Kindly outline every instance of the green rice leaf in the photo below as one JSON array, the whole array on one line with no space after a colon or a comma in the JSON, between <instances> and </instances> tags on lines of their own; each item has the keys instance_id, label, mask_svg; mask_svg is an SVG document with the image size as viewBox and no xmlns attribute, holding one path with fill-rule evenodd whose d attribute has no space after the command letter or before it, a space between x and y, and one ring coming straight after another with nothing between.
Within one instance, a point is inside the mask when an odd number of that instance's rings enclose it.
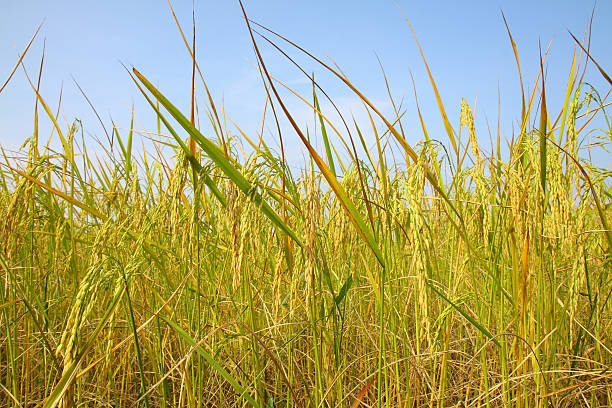
<instances>
[{"instance_id":1,"label":"green rice leaf","mask_svg":"<svg viewBox=\"0 0 612 408\"><path fill-rule=\"evenodd\" d=\"M178 335L192 347L193 347L198 354L218 373L239 393L240 397L247 401L252 407L259 408L260 406L243 386L226 370L214 359L212 355L204 350L191 336L175 323L168 319L162 316L160 316L167 324L173 328Z\"/></svg>"},{"instance_id":2,"label":"green rice leaf","mask_svg":"<svg viewBox=\"0 0 612 408\"><path fill-rule=\"evenodd\" d=\"M302 246L302 243L293 230L288 227L277 213L268 204L257 190L225 156L224 152L210 140L202 135L188 119L158 90L137 70L134 68L133 73L140 81L173 117L187 132L191 136L195 139L202 149L213 161L232 181L242 192L246 194L277 227L291 237L298 245ZM190 151L187 147L186 151Z\"/></svg>"}]
</instances>

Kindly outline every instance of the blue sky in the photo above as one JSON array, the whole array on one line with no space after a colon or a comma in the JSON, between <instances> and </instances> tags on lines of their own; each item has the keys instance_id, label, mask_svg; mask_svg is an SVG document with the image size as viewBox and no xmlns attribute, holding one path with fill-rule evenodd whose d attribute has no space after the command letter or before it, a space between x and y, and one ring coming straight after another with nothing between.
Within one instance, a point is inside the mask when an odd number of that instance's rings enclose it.
<instances>
[{"instance_id":1,"label":"blue sky","mask_svg":"<svg viewBox=\"0 0 612 408\"><path fill-rule=\"evenodd\" d=\"M402 10L411 21L443 98L450 120L457 129L461 97L476 105L477 131L484 146L488 145L487 117L494 130L498 113L497 98L500 87L502 136L510 138L520 112L520 92L514 58L501 15L503 9L518 47L526 86L532 88L539 66L539 40L544 48L553 40L546 66L547 94L551 115L560 110L575 45L567 30L582 38L594 4L588 1L434 1L312 1L244 0L250 18L285 35L328 62L331 56L358 88L390 115L391 109L377 55L385 68L394 98L407 109L403 122L411 144L421 139L409 71L414 74L421 108L432 137L446 141L433 93L422 61ZM190 60L165 0L133 1L32 1L6 3L0 16L0 83L4 82L38 24L44 21L41 32L24 61L31 77L36 77L44 42L46 49L41 94L55 110L63 87L61 123L81 119L88 142L94 147L96 138L104 140L104 131L72 80L76 79L109 127L111 117L120 129L128 128L132 103L137 117L135 128L154 130L156 123L150 109L119 62L138 68L187 114L189 109ZM196 1L174 1L173 6L184 29L191 35L191 11L195 3L198 61L216 102L224 105L228 116L252 137L259 131L265 95L254 63L255 57L237 1ZM34 95L20 69L0 96L0 146L13 151L33 132ZM349 118L352 114L364 127L366 115L355 97L339 82L296 51L286 48L308 71L312 71ZM612 55L610 51L612 2L605 0L596 4L591 43L592 54L604 69L612 74ZM312 88L304 76L270 47L259 41L270 72L308 98ZM289 94L286 101L302 125L315 133L311 110ZM303 147L284 121L284 135L289 157L297 163L302 162ZM585 78L604 95L610 88L591 64ZM277 147L271 122L263 133ZM603 168L610 165L610 155L599 155ZM48 121L42 121L42 130L49 129ZM202 130L209 130L202 116ZM228 119L228 128L235 134L235 130ZM200 106L205 105L200 91Z\"/></svg>"}]
</instances>

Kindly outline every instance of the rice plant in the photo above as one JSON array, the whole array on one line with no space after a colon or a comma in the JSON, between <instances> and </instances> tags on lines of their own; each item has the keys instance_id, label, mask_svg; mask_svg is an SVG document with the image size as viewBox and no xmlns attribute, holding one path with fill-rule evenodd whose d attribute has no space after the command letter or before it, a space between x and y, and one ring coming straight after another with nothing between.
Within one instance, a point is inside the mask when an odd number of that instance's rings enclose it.
<instances>
[{"instance_id":1,"label":"rice plant","mask_svg":"<svg viewBox=\"0 0 612 408\"><path fill-rule=\"evenodd\" d=\"M443 146L429 131L418 110L423 138L414 145L401 124L408 121L400 107L386 117L342 72L281 35L250 21L244 13L271 111L261 122L288 119L292 133L277 128L281 152L276 154L259 134L227 129L196 62L195 52L183 35L193 62L193 94L199 77L209 103L206 109L215 134L203 134L194 118L194 97L189 116L154 86L144 67L126 69L134 84L134 92L147 100L157 119L154 141L173 150L172 158L158 150L133 153L139 136L133 120L127 132L111 126L117 148L92 156L76 122L63 127L34 82L29 82L36 99L36 120L49 120L60 149L53 152L36 130L16 159L3 154L0 177L0 407L138 406L153 407L247 406L260 407L563 407L612 405L612 266L611 194L610 171L586 159L582 141L593 118L607 125L594 148L609 149L611 131L605 101L583 76L585 64L594 64L612 87L612 81L578 40L560 112L548 112L543 55L534 89L522 89L520 128L511 140L503 140L499 130L490 152L481 147L484 136L477 132L472 109L465 99L458 108L459 123L452 123L424 58L449 144ZM309 132L297 124L280 93L288 86L274 77L259 51L270 46L295 64L295 55L308 56L361 100L373 126L337 126L319 102L328 96L313 76L302 70L312 84L312 95L297 95L312 109L325 149L318 152ZM300 141L308 155L299 172L291 169L283 153L287 138ZM516 46L508 28L509 40L520 68ZM364 134L376 140L373 148L366 145ZM402 160L394 159L391 148L401 150ZM366 148L360 156L355 146Z\"/></svg>"}]
</instances>

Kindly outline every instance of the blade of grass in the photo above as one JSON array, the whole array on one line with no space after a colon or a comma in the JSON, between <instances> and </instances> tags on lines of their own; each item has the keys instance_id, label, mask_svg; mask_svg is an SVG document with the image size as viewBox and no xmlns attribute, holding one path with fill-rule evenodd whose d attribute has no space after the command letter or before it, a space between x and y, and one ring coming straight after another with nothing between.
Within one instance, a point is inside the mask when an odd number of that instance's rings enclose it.
<instances>
[{"instance_id":1,"label":"blade of grass","mask_svg":"<svg viewBox=\"0 0 612 408\"><path fill-rule=\"evenodd\" d=\"M501 348L501 345L497 339L482 325L454 302L447 297L443 292L436 288L434 284L428 279L425 282L430 289L431 289L439 296L447 302L456 310L467 320L473 325L496 345Z\"/></svg>"},{"instance_id":2,"label":"blade of grass","mask_svg":"<svg viewBox=\"0 0 612 408\"><path fill-rule=\"evenodd\" d=\"M404 18L408 24L410 28L424 63L433 89L435 94L439 110L442 117L445 128L448 136L452 144L455 153L457 158L457 162L459 166L459 159L460 153L459 146L455 138L455 133L449 121L440 95L438 90L434 79L424 55L423 51L417 38L414 30L411 24L406 15L402 12Z\"/></svg>"},{"instance_id":3,"label":"blade of grass","mask_svg":"<svg viewBox=\"0 0 612 408\"><path fill-rule=\"evenodd\" d=\"M159 317L166 322L171 327L172 327L177 334L192 347L194 347L198 354L219 374L238 392L240 398L242 398L248 402L252 407L259 408L260 406L243 386L213 358L213 356L207 352L187 333L175 323L163 316Z\"/></svg>"},{"instance_id":4,"label":"blade of grass","mask_svg":"<svg viewBox=\"0 0 612 408\"><path fill-rule=\"evenodd\" d=\"M563 134L566 124L566 120L568 112L570 105L570 97L571 97L574 85L575 68L576 60L576 52L574 47L574 51L572 59L572 64L570 70L570 75L568 81L564 102L562 110L562 115L560 125L558 141L562 143Z\"/></svg>"},{"instance_id":5,"label":"blade of grass","mask_svg":"<svg viewBox=\"0 0 612 408\"><path fill-rule=\"evenodd\" d=\"M213 161L235 184L241 191L252 199L261 210L277 227L288 235L301 247L302 243L293 230L289 228L263 198L257 190L225 156L224 152L212 142L201 134L173 104L142 75L139 71L134 68L133 72L140 82L145 86L184 129L195 139L202 149Z\"/></svg>"},{"instance_id":6,"label":"blade of grass","mask_svg":"<svg viewBox=\"0 0 612 408\"><path fill-rule=\"evenodd\" d=\"M522 110L521 111L521 121L523 122L525 121L526 109L525 95L522 76L519 57L517 47L515 42L510 31L509 26L505 17L505 16L502 10L502 16L512 47L518 71L521 93Z\"/></svg>"},{"instance_id":7,"label":"blade of grass","mask_svg":"<svg viewBox=\"0 0 612 408\"><path fill-rule=\"evenodd\" d=\"M357 408L360 404L365 394L375 381L376 377L373 377L359 393L356 399L351 406L351 408Z\"/></svg>"},{"instance_id":8,"label":"blade of grass","mask_svg":"<svg viewBox=\"0 0 612 408\"><path fill-rule=\"evenodd\" d=\"M546 141L547 137L547 124L548 118L546 106L545 84L543 64L542 60L541 49L540 50L540 69L542 73L542 84L540 122L540 180L544 198L546 194L546 186L547 156L546 149L547 145Z\"/></svg>"},{"instance_id":9,"label":"blade of grass","mask_svg":"<svg viewBox=\"0 0 612 408\"><path fill-rule=\"evenodd\" d=\"M195 170L196 172L200 172L202 168L200 163L195 156L192 155L190 148L185 145L183 141L166 119L161 113L158 107L158 104L154 104L152 101L129 71L128 72L132 78L132 79L156 114L158 120L162 122L179 145L185 154L191 165ZM224 207L226 206L226 200L225 198L209 175L205 175L204 180L205 183L210 189L215 196Z\"/></svg>"},{"instance_id":10,"label":"blade of grass","mask_svg":"<svg viewBox=\"0 0 612 408\"><path fill-rule=\"evenodd\" d=\"M595 64L601 74L606 80L611 86L612 84L612 80L610 77L603 69L595 60L590 54L572 33L568 31L574 40L587 55L590 60Z\"/></svg>"},{"instance_id":11,"label":"blade of grass","mask_svg":"<svg viewBox=\"0 0 612 408\"><path fill-rule=\"evenodd\" d=\"M19 57L19 58L13 69L6 80L0 88L0 94L10 81L12 77L18 68L21 64L27 52L32 44L43 24L42 22L38 27L24 50Z\"/></svg>"},{"instance_id":12,"label":"blade of grass","mask_svg":"<svg viewBox=\"0 0 612 408\"><path fill-rule=\"evenodd\" d=\"M316 88L314 85L314 73L312 74L313 82L313 97L314 103L316 110L320 123L322 135L327 156L328 164L333 175L337 178L337 175L335 167L328 137L323 118L320 112L320 109L316 93Z\"/></svg>"},{"instance_id":13,"label":"blade of grass","mask_svg":"<svg viewBox=\"0 0 612 408\"><path fill-rule=\"evenodd\" d=\"M297 124L282 101L278 93L268 72L255 40L245 9L240 1L241 6L243 13L257 57L268 80L271 88L285 115L300 138L306 147L310 156L315 162L332 189L345 209L349 217L356 227L358 232L362 237L373 252L380 264L384 267L385 263L383 256L373 235L347 194L329 168L315 150Z\"/></svg>"},{"instance_id":14,"label":"blade of grass","mask_svg":"<svg viewBox=\"0 0 612 408\"><path fill-rule=\"evenodd\" d=\"M145 371L144 371L142 355L136 325L132 303L129 291L128 280L124 269L120 263L115 260L119 264L124 284L124 289L126 296L128 308L128 314L130 325L134 339L134 343L140 375L141 395L144 395L144 401L145 407L149 408L149 400L146 395L146 388Z\"/></svg>"},{"instance_id":15,"label":"blade of grass","mask_svg":"<svg viewBox=\"0 0 612 408\"><path fill-rule=\"evenodd\" d=\"M175 23L181 35L184 44L188 51L200 78L202 82L214 116L216 120L217 126L215 126L218 130L221 141L226 158L229 158L226 140L216 106L205 80L194 55L195 47L193 49L189 46L188 42L172 6L169 0L167 2L172 14ZM195 45L195 39L193 44Z\"/></svg>"}]
</instances>

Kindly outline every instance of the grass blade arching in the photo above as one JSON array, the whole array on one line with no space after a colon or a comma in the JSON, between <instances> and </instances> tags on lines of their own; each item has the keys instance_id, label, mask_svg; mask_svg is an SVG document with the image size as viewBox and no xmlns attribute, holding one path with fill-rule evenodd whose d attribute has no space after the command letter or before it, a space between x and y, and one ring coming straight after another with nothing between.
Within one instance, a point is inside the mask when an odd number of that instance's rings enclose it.
<instances>
[{"instance_id":1,"label":"grass blade arching","mask_svg":"<svg viewBox=\"0 0 612 408\"><path fill-rule=\"evenodd\" d=\"M302 246L302 243L293 230L288 227L282 220L278 214L273 210L256 189L240 172L225 156L224 152L212 142L202 135L178 109L139 72L134 67L133 72L140 81L155 97L174 118L187 132L191 136L195 139L202 149L210 158L235 184L243 193L248 195L268 218L281 230L291 237L298 245Z\"/></svg>"},{"instance_id":2,"label":"grass blade arching","mask_svg":"<svg viewBox=\"0 0 612 408\"><path fill-rule=\"evenodd\" d=\"M276 98L292 126L308 150L310 156L315 162L323 175L338 198L340 203L345 209L349 217L356 227L359 233L373 252L380 264L384 267L385 263L383 256L371 231L363 220L357 209L350 199L348 195L331 171L302 132L282 101L270 76L258 48L245 10L241 3L240 3L258 59L267 78L271 88Z\"/></svg>"},{"instance_id":3,"label":"grass blade arching","mask_svg":"<svg viewBox=\"0 0 612 408\"><path fill-rule=\"evenodd\" d=\"M214 359L212 355L207 352L186 332L174 322L162 316L160 316L179 336L182 339L188 343L191 347L195 347L196 352L218 373L238 392L240 397L246 400L249 404L255 408L260 408L260 406L253 398L247 390L226 370Z\"/></svg>"}]
</instances>

